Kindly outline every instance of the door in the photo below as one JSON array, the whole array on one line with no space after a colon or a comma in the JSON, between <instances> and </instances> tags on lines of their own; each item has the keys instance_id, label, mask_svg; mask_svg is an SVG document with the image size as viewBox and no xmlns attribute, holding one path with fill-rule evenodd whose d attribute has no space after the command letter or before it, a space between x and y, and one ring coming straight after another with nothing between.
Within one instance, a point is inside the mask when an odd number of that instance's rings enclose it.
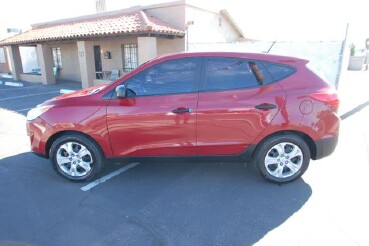
<instances>
[{"instance_id":1,"label":"door","mask_svg":"<svg viewBox=\"0 0 369 246\"><path fill-rule=\"evenodd\" d=\"M96 79L102 79L102 68L101 55L101 51L100 46L94 46L94 55L95 65Z\"/></svg>"},{"instance_id":2,"label":"door","mask_svg":"<svg viewBox=\"0 0 369 246\"><path fill-rule=\"evenodd\" d=\"M285 93L277 83L272 83L271 78L265 73L260 65L257 61L249 61L245 59L233 58L207 58L205 61L203 79L200 90L197 114L197 143L199 155L233 155L242 153L268 125L278 112L279 107L283 105L285 98Z\"/></svg>"},{"instance_id":3,"label":"door","mask_svg":"<svg viewBox=\"0 0 369 246\"><path fill-rule=\"evenodd\" d=\"M199 62L197 58L183 58L163 62L152 66L130 78L124 82L127 89L127 98L119 99L111 99L107 111L107 121L111 145L115 156L187 156L196 155L196 113L198 97L197 86L197 82L199 66Z\"/></svg>"}]
</instances>

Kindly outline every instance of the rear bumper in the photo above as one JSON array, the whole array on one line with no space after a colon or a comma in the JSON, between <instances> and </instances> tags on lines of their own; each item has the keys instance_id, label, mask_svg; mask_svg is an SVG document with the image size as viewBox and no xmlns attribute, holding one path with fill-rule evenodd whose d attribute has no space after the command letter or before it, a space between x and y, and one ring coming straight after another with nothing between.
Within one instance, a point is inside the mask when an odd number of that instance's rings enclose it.
<instances>
[{"instance_id":1,"label":"rear bumper","mask_svg":"<svg viewBox=\"0 0 369 246\"><path fill-rule=\"evenodd\" d=\"M334 136L334 137L325 138L325 139L316 140L315 143L316 148L316 152L315 156L312 157L312 159L317 160L325 157L331 155L334 151L337 145L338 141L338 136Z\"/></svg>"}]
</instances>

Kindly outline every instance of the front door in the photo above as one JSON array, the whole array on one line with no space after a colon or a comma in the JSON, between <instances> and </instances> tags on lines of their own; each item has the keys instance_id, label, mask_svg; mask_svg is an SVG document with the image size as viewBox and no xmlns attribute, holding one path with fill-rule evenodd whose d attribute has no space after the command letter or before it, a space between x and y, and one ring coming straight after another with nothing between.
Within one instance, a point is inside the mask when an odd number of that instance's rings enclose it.
<instances>
[{"instance_id":1,"label":"front door","mask_svg":"<svg viewBox=\"0 0 369 246\"><path fill-rule=\"evenodd\" d=\"M111 99L107 111L107 121L111 145L115 156L189 156L196 155L196 115L198 96L196 89L198 74L198 58L183 58L168 61L152 66L130 78L124 82L127 89L127 98L118 99Z\"/></svg>"},{"instance_id":2,"label":"front door","mask_svg":"<svg viewBox=\"0 0 369 246\"><path fill-rule=\"evenodd\" d=\"M102 68L101 55L101 51L100 46L96 45L98 46L94 46L94 55L95 65L96 79L102 79Z\"/></svg>"},{"instance_id":3,"label":"front door","mask_svg":"<svg viewBox=\"0 0 369 246\"><path fill-rule=\"evenodd\" d=\"M205 71L204 80L200 88L197 116L197 143L199 155L234 155L242 153L268 125L277 113L284 102L285 98L285 94L278 83L270 83L271 79L266 72L264 75L261 66L258 67L258 62L244 59L234 58L207 58L205 62Z\"/></svg>"}]
</instances>

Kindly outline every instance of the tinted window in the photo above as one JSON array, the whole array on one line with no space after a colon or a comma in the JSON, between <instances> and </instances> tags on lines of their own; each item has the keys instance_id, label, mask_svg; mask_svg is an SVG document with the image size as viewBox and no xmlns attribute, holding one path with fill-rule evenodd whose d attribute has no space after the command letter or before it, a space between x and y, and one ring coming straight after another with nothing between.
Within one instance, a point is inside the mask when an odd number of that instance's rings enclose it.
<instances>
[{"instance_id":1,"label":"tinted window","mask_svg":"<svg viewBox=\"0 0 369 246\"><path fill-rule=\"evenodd\" d=\"M294 73L295 72L295 68L289 66L273 63L267 62L263 62L264 65L269 72L273 77L276 80L280 80Z\"/></svg>"},{"instance_id":2,"label":"tinted window","mask_svg":"<svg viewBox=\"0 0 369 246\"><path fill-rule=\"evenodd\" d=\"M205 81L204 90L221 90L236 89L254 87L259 86L265 83L266 79L264 74L257 62L253 61L249 61L244 59L228 58L208 58L206 66L206 74Z\"/></svg>"},{"instance_id":3,"label":"tinted window","mask_svg":"<svg viewBox=\"0 0 369 246\"><path fill-rule=\"evenodd\" d=\"M127 81L128 91L128 96L140 96L155 95L174 94L191 92L194 90L196 81L196 70L198 67L198 59L194 58L185 58L181 59L171 60L153 66L145 70L131 78Z\"/></svg>"}]
</instances>

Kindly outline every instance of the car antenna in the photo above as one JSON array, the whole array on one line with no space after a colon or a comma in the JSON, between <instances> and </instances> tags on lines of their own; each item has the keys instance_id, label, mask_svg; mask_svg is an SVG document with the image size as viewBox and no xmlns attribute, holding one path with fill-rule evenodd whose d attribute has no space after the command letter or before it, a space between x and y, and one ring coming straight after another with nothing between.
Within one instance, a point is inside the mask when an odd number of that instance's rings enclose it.
<instances>
[{"instance_id":1,"label":"car antenna","mask_svg":"<svg viewBox=\"0 0 369 246\"><path fill-rule=\"evenodd\" d=\"M277 40L273 41L273 42L270 47L266 53L269 53L273 46L275 45L276 41Z\"/></svg>"}]
</instances>

